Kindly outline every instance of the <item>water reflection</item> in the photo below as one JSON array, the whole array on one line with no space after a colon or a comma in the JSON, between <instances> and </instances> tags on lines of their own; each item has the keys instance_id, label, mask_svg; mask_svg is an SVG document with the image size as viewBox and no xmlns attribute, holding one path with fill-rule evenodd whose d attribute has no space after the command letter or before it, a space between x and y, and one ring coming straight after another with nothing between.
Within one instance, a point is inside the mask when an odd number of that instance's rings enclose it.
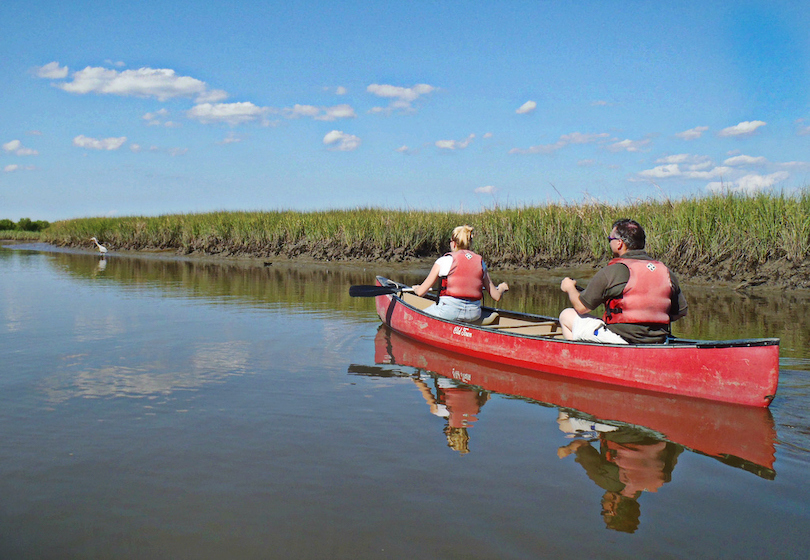
<instances>
[{"instance_id":1,"label":"water reflection","mask_svg":"<svg viewBox=\"0 0 810 560\"><path fill-rule=\"evenodd\" d=\"M128 289L156 289L181 296L233 302L257 307L276 306L322 312L336 312L355 317L368 317L367 311L374 309L373 298L351 298L348 294L348 286L373 283L376 273L412 284L423 279L431 263L390 264L273 262L265 263L219 259L190 259L172 255L118 254L104 258L92 253L71 251L42 244L16 244L14 252L24 252L26 246L47 252L49 262L62 272L74 278L90 281L114 282ZM778 292L736 292L731 289L684 285L689 304L689 315L673 325L674 335L687 338L715 340L722 339L777 337L781 339L780 356L784 358L810 360L810 293L806 291ZM510 283L510 293L497 305L514 310L555 316L569 304L558 283L567 272L563 270L539 270L532 272L503 272L504 279ZM12 251L0 249L0 260L7 258ZM810 369L806 364L797 369ZM588 277L580 272L577 277Z\"/></svg>"},{"instance_id":2,"label":"water reflection","mask_svg":"<svg viewBox=\"0 0 810 560\"><path fill-rule=\"evenodd\" d=\"M647 435L634 427L610 425L573 416L571 412L560 410L557 421L560 429L570 437L575 437L574 441L558 449L557 454L562 459L574 454L576 463L582 466L589 478L605 491L601 500L603 519L608 529L632 533L639 527L641 513L638 498L645 492L656 492L664 484L671 481L678 456L685 450L683 446Z\"/></svg>"},{"instance_id":3,"label":"water reflection","mask_svg":"<svg viewBox=\"0 0 810 560\"><path fill-rule=\"evenodd\" d=\"M287 266L282 263L259 267L252 261L238 262L234 261L194 260L178 258L118 255L101 259L96 255L54 252L48 254L50 263L63 273L78 280L113 282L129 290L157 289L177 296L225 301L259 307L276 306L302 308L317 311L337 310L349 311L373 309L373 299L348 297L348 285L373 282L374 274L359 266L341 265L333 267L324 264Z\"/></svg>"},{"instance_id":4,"label":"water reflection","mask_svg":"<svg viewBox=\"0 0 810 560\"><path fill-rule=\"evenodd\" d=\"M446 419L446 424L444 430L448 446L461 454L469 453L469 435L467 430L477 419L477 414L489 398L489 392L458 384L444 377L432 376L428 374L416 374L412 379L422 394L432 414Z\"/></svg>"},{"instance_id":5,"label":"water reflection","mask_svg":"<svg viewBox=\"0 0 810 560\"><path fill-rule=\"evenodd\" d=\"M633 390L504 367L420 344L381 326L375 337L375 366L352 365L349 373L360 375L411 377L433 413L446 419L444 430L449 446L461 453L470 453L470 427L478 420L483 406L493 393L522 398L544 406L558 408L558 428L572 441L559 447L557 454L562 460L572 456L595 484L604 491L601 500L603 517L608 528L632 533L638 527L640 512L638 498L645 492L655 492L671 479L678 457L685 449L711 457L729 466L742 469L770 481L777 475L774 468L776 434L773 419L768 409L741 406ZM401 370L390 366L406 366L416 371Z\"/></svg>"},{"instance_id":6,"label":"water reflection","mask_svg":"<svg viewBox=\"0 0 810 560\"><path fill-rule=\"evenodd\" d=\"M99 361L88 354L78 354L65 357L59 370L44 378L41 388L48 402L53 405L77 398L140 398L161 395L165 396L179 390L196 389L212 383L219 383L233 376L244 375L249 356L247 343L238 341L212 342L192 345L188 358L189 364L185 370L167 370L165 363L157 360L135 363L131 365L107 364L96 365ZM150 350L144 347L144 354Z\"/></svg>"}]
</instances>

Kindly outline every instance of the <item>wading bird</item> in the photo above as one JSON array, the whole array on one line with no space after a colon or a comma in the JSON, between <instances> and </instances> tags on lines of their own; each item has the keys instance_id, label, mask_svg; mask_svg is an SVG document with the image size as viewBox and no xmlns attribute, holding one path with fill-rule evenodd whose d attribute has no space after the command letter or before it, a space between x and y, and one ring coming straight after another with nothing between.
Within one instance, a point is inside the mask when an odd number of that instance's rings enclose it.
<instances>
[{"instance_id":1,"label":"wading bird","mask_svg":"<svg viewBox=\"0 0 810 560\"><path fill-rule=\"evenodd\" d=\"M89 238L96 244L101 255L106 255L107 251L108 251L106 247L100 244L96 238L94 237Z\"/></svg>"}]
</instances>

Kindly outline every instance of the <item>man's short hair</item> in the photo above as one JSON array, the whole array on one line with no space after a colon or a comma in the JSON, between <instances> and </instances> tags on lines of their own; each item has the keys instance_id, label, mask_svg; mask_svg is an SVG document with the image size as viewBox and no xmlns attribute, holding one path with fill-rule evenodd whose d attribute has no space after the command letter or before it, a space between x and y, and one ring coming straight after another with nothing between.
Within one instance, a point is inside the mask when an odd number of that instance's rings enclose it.
<instances>
[{"instance_id":1,"label":"man's short hair","mask_svg":"<svg viewBox=\"0 0 810 560\"><path fill-rule=\"evenodd\" d=\"M615 221L612 227L625 244L629 250L643 250L646 245L646 235L643 228L636 221L628 219L622 219Z\"/></svg>"}]
</instances>

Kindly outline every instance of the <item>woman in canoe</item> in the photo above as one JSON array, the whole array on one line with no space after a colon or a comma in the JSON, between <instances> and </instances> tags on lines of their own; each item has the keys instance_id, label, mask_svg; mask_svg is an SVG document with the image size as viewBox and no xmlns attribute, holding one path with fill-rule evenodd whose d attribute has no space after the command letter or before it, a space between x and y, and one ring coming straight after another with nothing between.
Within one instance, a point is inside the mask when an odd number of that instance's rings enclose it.
<instances>
[{"instance_id":1,"label":"woman in canoe","mask_svg":"<svg viewBox=\"0 0 810 560\"><path fill-rule=\"evenodd\" d=\"M488 291L494 301L499 301L503 293L509 290L508 284L504 282L496 286L491 279L481 256L470 250L473 228L467 225L454 228L450 241L450 252L437 259L426 279L420 284L413 286L416 295L422 296L428 292L438 278L441 278L441 286L438 303L429 306L425 312L440 318L451 320L471 322L478 320L481 316L481 306L484 290Z\"/></svg>"}]
</instances>

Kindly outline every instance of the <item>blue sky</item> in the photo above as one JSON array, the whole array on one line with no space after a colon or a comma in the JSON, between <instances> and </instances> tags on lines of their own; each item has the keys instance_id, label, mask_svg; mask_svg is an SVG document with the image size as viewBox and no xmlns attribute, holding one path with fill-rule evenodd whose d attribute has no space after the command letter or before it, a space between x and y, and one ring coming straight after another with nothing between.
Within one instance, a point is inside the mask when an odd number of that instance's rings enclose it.
<instances>
[{"instance_id":1,"label":"blue sky","mask_svg":"<svg viewBox=\"0 0 810 560\"><path fill-rule=\"evenodd\" d=\"M805 2L636 2L632 1L368 2L131 1L114 5L88 1L5 0L0 35L0 218L53 220L89 216L151 215L226 210L308 210L367 207L476 211L481 208L592 200L618 202L652 198L698 196L720 189L753 192L764 189L788 192L810 186L810 15Z\"/></svg>"}]
</instances>

